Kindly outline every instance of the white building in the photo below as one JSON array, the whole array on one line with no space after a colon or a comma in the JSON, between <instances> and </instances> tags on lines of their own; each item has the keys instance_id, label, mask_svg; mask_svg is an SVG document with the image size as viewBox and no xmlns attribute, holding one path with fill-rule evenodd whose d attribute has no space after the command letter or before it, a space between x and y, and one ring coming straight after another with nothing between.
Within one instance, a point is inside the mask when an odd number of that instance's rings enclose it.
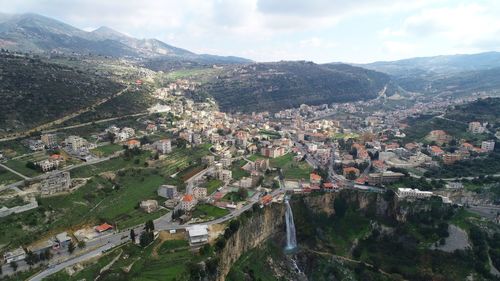
<instances>
[{"instance_id":1,"label":"white building","mask_svg":"<svg viewBox=\"0 0 500 281\"><path fill-rule=\"evenodd\" d=\"M151 213L157 210L158 208L158 202L155 200L145 200L140 203L140 208L144 210L147 213Z\"/></svg>"},{"instance_id":2,"label":"white building","mask_svg":"<svg viewBox=\"0 0 500 281\"><path fill-rule=\"evenodd\" d=\"M203 244L208 242L208 226L206 225L194 225L187 228L189 242L191 246Z\"/></svg>"},{"instance_id":3,"label":"white building","mask_svg":"<svg viewBox=\"0 0 500 281\"><path fill-rule=\"evenodd\" d=\"M468 131L469 131L474 134L479 134L484 133L486 129L485 128L480 122L470 122L468 127Z\"/></svg>"},{"instance_id":4,"label":"white building","mask_svg":"<svg viewBox=\"0 0 500 281\"><path fill-rule=\"evenodd\" d=\"M170 139L161 139L163 140L156 141L154 144L154 146L159 153L166 154L172 152L171 141Z\"/></svg>"},{"instance_id":5,"label":"white building","mask_svg":"<svg viewBox=\"0 0 500 281\"><path fill-rule=\"evenodd\" d=\"M481 149L487 151L493 151L495 146L495 141L491 140L487 141L483 141L481 145Z\"/></svg>"},{"instance_id":6,"label":"white building","mask_svg":"<svg viewBox=\"0 0 500 281\"><path fill-rule=\"evenodd\" d=\"M177 187L173 185L163 185L159 187L157 191L158 196L169 199L173 199L173 198L177 197Z\"/></svg>"},{"instance_id":7,"label":"white building","mask_svg":"<svg viewBox=\"0 0 500 281\"><path fill-rule=\"evenodd\" d=\"M73 151L78 151L80 148L85 147L87 146L88 142L84 139L78 136L75 136L74 135L67 137L65 140L66 147L72 148L70 149Z\"/></svg>"},{"instance_id":8,"label":"white building","mask_svg":"<svg viewBox=\"0 0 500 281\"><path fill-rule=\"evenodd\" d=\"M23 260L26 258L26 254L23 248L21 247L9 252L6 252L4 255L4 260L6 264L8 264L12 262L15 262Z\"/></svg>"},{"instance_id":9,"label":"white building","mask_svg":"<svg viewBox=\"0 0 500 281\"><path fill-rule=\"evenodd\" d=\"M432 196L433 194L432 192L428 191L420 191L419 189L405 188L398 188L397 195L398 197L402 198L419 199L424 198L428 198Z\"/></svg>"},{"instance_id":10,"label":"white building","mask_svg":"<svg viewBox=\"0 0 500 281\"><path fill-rule=\"evenodd\" d=\"M186 194L188 195L184 195L181 201L181 205L180 207L182 210L189 211L193 209L196 205L197 204L197 200L192 196L194 195Z\"/></svg>"},{"instance_id":11,"label":"white building","mask_svg":"<svg viewBox=\"0 0 500 281\"><path fill-rule=\"evenodd\" d=\"M195 199L199 200L204 199L207 197L207 188L199 187L197 187L193 189L192 194L194 195Z\"/></svg>"}]
</instances>

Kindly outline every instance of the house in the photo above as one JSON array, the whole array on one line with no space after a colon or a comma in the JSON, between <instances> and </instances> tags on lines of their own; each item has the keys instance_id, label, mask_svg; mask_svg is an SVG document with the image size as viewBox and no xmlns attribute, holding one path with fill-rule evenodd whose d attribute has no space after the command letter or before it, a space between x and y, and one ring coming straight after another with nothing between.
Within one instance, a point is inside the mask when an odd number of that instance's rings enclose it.
<instances>
[{"instance_id":1,"label":"house","mask_svg":"<svg viewBox=\"0 0 500 281\"><path fill-rule=\"evenodd\" d=\"M27 247L28 252L32 252L34 254L38 254L43 253L50 250L56 245L57 245L54 241L50 240L45 240Z\"/></svg>"},{"instance_id":2,"label":"house","mask_svg":"<svg viewBox=\"0 0 500 281\"><path fill-rule=\"evenodd\" d=\"M45 148L45 144L40 140L28 140L28 147L33 151L39 151L44 149Z\"/></svg>"},{"instance_id":3,"label":"house","mask_svg":"<svg viewBox=\"0 0 500 281\"><path fill-rule=\"evenodd\" d=\"M46 172L57 169L59 165L59 160L53 160L52 158L48 158L50 159L43 160L36 163L37 166L44 172Z\"/></svg>"},{"instance_id":4,"label":"house","mask_svg":"<svg viewBox=\"0 0 500 281\"><path fill-rule=\"evenodd\" d=\"M212 155L206 155L208 156L203 156L201 160L203 162L201 163L209 166L212 165L215 161L215 157Z\"/></svg>"},{"instance_id":5,"label":"house","mask_svg":"<svg viewBox=\"0 0 500 281\"><path fill-rule=\"evenodd\" d=\"M286 151L284 147L272 146L268 146L270 147L265 147L261 148L261 154L266 157L272 158L276 158L284 155Z\"/></svg>"},{"instance_id":6,"label":"house","mask_svg":"<svg viewBox=\"0 0 500 281\"><path fill-rule=\"evenodd\" d=\"M177 187L173 185L163 185L159 187L157 191L158 196L169 199L173 199L173 198L177 197Z\"/></svg>"},{"instance_id":7,"label":"house","mask_svg":"<svg viewBox=\"0 0 500 281\"><path fill-rule=\"evenodd\" d=\"M196 246L207 243L208 241L208 226L206 225L194 225L186 228L188 235L188 239L191 246Z\"/></svg>"},{"instance_id":8,"label":"house","mask_svg":"<svg viewBox=\"0 0 500 281\"><path fill-rule=\"evenodd\" d=\"M48 147L53 147L57 145L57 135L55 134L44 134L42 135L41 136L41 140L47 148Z\"/></svg>"},{"instance_id":9,"label":"house","mask_svg":"<svg viewBox=\"0 0 500 281\"><path fill-rule=\"evenodd\" d=\"M221 180L225 182L227 182L231 181L232 177L232 171L230 170L221 170L217 175L219 180Z\"/></svg>"},{"instance_id":10,"label":"house","mask_svg":"<svg viewBox=\"0 0 500 281\"><path fill-rule=\"evenodd\" d=\"M310 173L310 182L314 184L318 184L320 183L322 178L321 177L321 176L315 173Z\"/></svg>"},{"instance_id":11,"label":"house","mask_svg":"<svg viewBox=\"0 0 500 281\"><path fill-rule=\"evenodd\" d=\"M107 223L105 223L95 227L95 229L98 233L102 233L107 231L113 229L113 226L112 226Z\"/></svg>"},{"instance_id":12,"label":"house","mask_svg":"<svg viewBox=\"0 0 500 281\"><path fill-rule=\"evenodd\" d=\"M145 201L141 201L140 206L141 209L147 213L151 213L157 210L158 208L158 201L156 200L143 200Z\"/></svg>"},{"instance_id":13,"label":"house","mask_svg":"<svg viewBox=\"0 0 500 281\"><path fill-rule=\"evenodd\" d=\"M4 259L5 264L8 264L12 262L15 262L24 260L26 258L26 254L23 248L21 247L18 248L13 250L9 252L6 252L3 257Z\"/></svg>"},{"instance_id":14,"label":"house","mask_svg":"<svg viewBox=\"0 0 500 281\"><path fill-rule=\"evenodd\" d=\"M153 145L158 152L162 154L166 154L172 152L171 141L170 139L163 139L153 143Z\"/></svg>"},{"instance_id":15,"label":"house","mask_svg":"<svg viewBox=\"0 0 500 281\"><path fill-rule=\"evenodd\" d=\"M445 131L441 130L433 130L427 135L425 139L430 142L434 141L435 142L440 145L446 143L448 143L452 139L450 135L448 135Z\"/></svg>"},{"instance_id":16,"label":"house","mask_svg":"<svg viewBox=\"0 0 500 281\"><path fill-rule=\"evenodd\" d=\"M343 169L343 176L346 177L350 174L354 174L357 178L360 174L360 173L359 169L358 169L354 167L347 167Z\"/></svg>"},{"instance_id":17,"label":"house","mask_svg":"<svg viewBox=\"0 0 500 281\"><path fill-rule=\"evenodd\" d=\"M153 133L156 132L158 128L157 127L155 124L150 124L152 123L148 124L146 127L146 131L149 133Z\"/></svg>"},{"instance_id":18,"label":"house","mask_svg":"<svg viewBox=\"0 0 500 281\"><path fill-rule=\"evenodd\" d=\"M239 182L239 186L243 188L251 188L253 183L252 179L249 177L244 177L242 178L241 178Z\"/></svg>"},{"instance_id":19,"label":"house","mask_svg":"<svg viewBox=\"0 0 500 281\"><path fill-rule=\"evenodd\" d=\"M69 236L67 232L63 232L58 234L54 237L57 239L55 239L58 244L59 247L62 248L67 247L68 245L72 240L70 236Z\"/></svg>"},{"instance_id":20,"label":"house","mask_svg":"<svg viewBox=\"0 0 500 281\"><path fill-rule=\"evenodd\" d=\"M468 131L474 134L481 134L485 132L486 130L486 128L482 126L483 125L479 122L470 122L468 125Z\"/></svg>"},{"instance_id":21,"label":"house","mask_svg":"<svg viewBox=\"0 0 500 281\"><path fill-rule=\"evenodd\" d=\"M140 141L133 139L131 140L130 140L126 142L126 147L127 145L128 149L139 148L141 147L141 145Z\"/></svg>"},{"instance_id":22,"label":"house","mask_svg":"<svg viewBox=\"0 0 500 281\"><path fill-rule=\"evenodd\" d=\"M182 210L189 211L191 210L196 206L197 202L193 195L189 194L185 194L187 195L184 195L181 201L181 205L180 207Z\"/></svg>"},{"instance_id":23,"label":"house","mask_svg":"<svg viewBox=\"0 0 500 281\"><path fill-rule=\"evenodd\" d=\"M74 152L78 151L82 148L87 147L88 143L85 139L78 136L72 135L70 136L69 136L65 139L65 143L66 147L71 149Z\"/></svg>"},{"instance_id":24,"label":"house","mask_svg":"<svg viewBox=\"0 0 500 281\"><path fill-rule=\"evenodd\" d=\"M430 156L434 156L438 157L443 155L444 153L444 151L438 146L429 146L428 148L428 152L432 155Z\"/></svg>"},{"instance_id":25,"label":"house","mask_svg":"<svg viewBox=\"0 0 500 281\"><path fill-rule=\"evenodd\" d=\"M205 199L207 196L207 188L199 187L197 187L192 190L195 199L200 200Z\"/></svg>"},{"instance_id":26,"label":"house","mask_svg":"<svg viewBox=\"0 0 500 281\"><path fill-rule=\"evenodd\" d=\"M462 155L457 153L447 153L442 156L444 164L449 165L450 165L462 159Z\"/></svg>"},{"instance_id":27,"label":"house","mask_svg":"<svg viewBox=\"0 0 500 281\"><path fill-rule=\"evenodd\" d=\"M481 145L481 149L485 151L490 152L494 150L495 146L495 141L491 140L487 141L483 141Z\"/></svg>"}]
</instances>

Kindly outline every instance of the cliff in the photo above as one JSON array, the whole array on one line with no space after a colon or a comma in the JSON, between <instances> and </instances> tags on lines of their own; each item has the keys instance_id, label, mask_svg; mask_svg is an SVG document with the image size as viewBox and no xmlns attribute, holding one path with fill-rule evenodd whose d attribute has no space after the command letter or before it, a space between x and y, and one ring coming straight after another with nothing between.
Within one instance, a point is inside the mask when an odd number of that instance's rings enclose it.
<instances>
[{"instance_id":1,"label":"cliff","mask_svg":"<svg viewBox=\"0 0 500 281\"><path fill-rule=\"evenodd\" d=\"M224 281L232 266L245 252L259 245L271 236L277 233L283 228L284 223L285 209L283 204L272 204L254 213L251 216L246 218L239 228L227 241L226 245L219 255L219 260L217 281Z\"/></svg>"}]
</instances>

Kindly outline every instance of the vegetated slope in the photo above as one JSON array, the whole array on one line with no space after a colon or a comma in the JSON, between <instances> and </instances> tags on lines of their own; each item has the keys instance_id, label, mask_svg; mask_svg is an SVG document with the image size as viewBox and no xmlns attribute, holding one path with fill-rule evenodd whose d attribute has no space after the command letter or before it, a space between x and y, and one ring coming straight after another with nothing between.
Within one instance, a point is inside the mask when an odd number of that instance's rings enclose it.
<instances>
[{"instance_id":1,"label":"vegetated slope","mask_svg":"<svg viewBox=\"0 0 500 281\"><path fill-rule=\"evenodd\" d=\"M486 92L498 92L500 89L500 82L497 78L500 74L500 53L496 52L488 52L477 54L413 58L395 61L377 62L361 65L362 67L386 73L392 76L396 83L406 90L410 91L430 94L443 93L458 95L466 95L475 92L485 91Z\"/></svg>"},{"instance_id":2,"label":"vegetated slope","mask_svg":"<svg viewBox=\"0 0 500 281\"><path fill-rule=\"evenodd\" d=\"M500 128L500 98L488 98L486 99L481 99L474 102L462 105L455 106L454 108L447 111L445 117L451 119L467 123L476 121L483 122L488 122L489 124L488 128L492 131L496 129Z\"/></svg>"},{"instance_id":3,"label":"vegetated slope","mask_svg":"<svg viewBox=\"0 0 500 281\"><path fill-rule=\"evenodd\" d=\"M374 99L388 85L388 91L395 91L389 76L385 74L353 66L338 64L317 65L311 62L294 62L260 63L231 67L227 67L223 73L201 86L200 94L208 94L214 97L223 111L275 111L286 108L296 107L302 104L314 105L327 103L356 101Z\"/></svg>"},{"instance_id":4,"label":"vegetated slope","mask_svg":"<svg viewBox=\"0 0 500 281\"><path fill-rule=\"evenodd\" d=\"M77 110L90 105L101 99L109 96L120 90L122 86L108 79L77 69L22 55L15 55L0 51L0 100L0 134L27 129L64 116Z\"/></svg>"}]
</instances>

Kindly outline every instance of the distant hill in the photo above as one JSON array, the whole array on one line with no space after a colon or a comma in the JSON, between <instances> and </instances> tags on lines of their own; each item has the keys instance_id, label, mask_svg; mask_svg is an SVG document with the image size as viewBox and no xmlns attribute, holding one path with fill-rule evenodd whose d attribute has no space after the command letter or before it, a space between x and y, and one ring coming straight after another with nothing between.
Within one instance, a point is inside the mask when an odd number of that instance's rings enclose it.
<instances>
[{"instance_id":1,"label":"distant hill","mask_svg":"<svg viewBox=\"0 0 500 281\"><path fill-rule=\"evenodd\" d=\"M261 63L239 66L229 66L224 69L223 73L201 86L200 93L213 96L217 101L221 109L225 111L274 111L306 104L314 105L327 103L356 101L374 99L387 85L387 92L394 92L395 87L387 74L343 64L330 64L320 65L310 62L296 62Z\"/></svg>"},{"instance_id":2,"label":"distant hill","mask_svg":"<svg viewBox=\"0 0 500 281\"><path fill-rule=\"evenodd\" d=\"M45 61L31 57L0 52L0 109L0 135L31 128L74 112L97 101L110 96L125 87L104 77L99 76L91 72Z\"/></svg>"},{"instance_id":3,"label":"distant hill","mask_svg":"<svg viewBox=\"0 0 500 281\"><path fill-rule=\"evenodd\" d=\"M491 92L496 92L500 91L500 82L497 78L500 73L500 52L487 52L476 54L413 58L395 61L376 62L359 66L389 74L400 86L409 91L431 94L440 93L445 93L457 95L466 95L471 93L480 91Z\"/></svg>"},{"instance_id":4,"label":"distant hill","mask_svg":"<svg viewBox=\"0 0 500 281\"><path fill-rule=\"evenodd\" d=\"M127 57L139 59L157 59L168 58L172 60L179 60L211 63L238 63L251 61L242 58L201 55L193 53L187 50L175 47L156 39L137 39L123 34L107 27L102 27L91 32L87 32L53 19L35 14L10 15L2 14L0 18L0 48L23 52L47 52L87 54L101 55L117 57Z\"/></svg>"}]
</instances>

